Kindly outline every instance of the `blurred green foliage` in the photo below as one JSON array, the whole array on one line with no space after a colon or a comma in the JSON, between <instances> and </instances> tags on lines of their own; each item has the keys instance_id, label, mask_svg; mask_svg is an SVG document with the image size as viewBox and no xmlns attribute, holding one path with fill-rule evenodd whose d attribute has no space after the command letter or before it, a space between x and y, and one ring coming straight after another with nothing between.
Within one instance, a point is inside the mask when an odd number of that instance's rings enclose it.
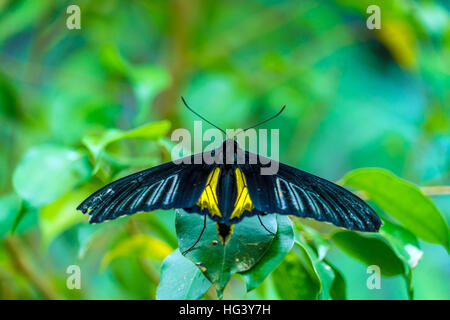
<instances>
[{"instance_id":1,"label":"blurred green foliage","mask_svg":"<svg viewBox=\"0 0 450 320\"><path fill-rule=\"evenodd\" d=\"M0 299L165 299L232 298L265 299L450 299L450 260L448 255L450 210L450 22L447 1L376 1L342 0L324 2L267 0L214 2L203 0L143 1L76 1L81 9L81 30L66 29L68 1L0 0ZM261 259L243 267L230 261L226 270L215 270L213 258L197 266L195 255L182 256L177 246L187 246L198 233L184 229L181 212L175 229L175 212L163 211L141 214L98 225L87 225L87 217L74 209L85 197L103 185L124 175L171 160L170 129L182 127L191 129L196 116L186 112L179 100L180 95L186 96L194 108L221 127L234 128L256 123L287 105L287 110L267 127L280 129L280 155L283 162L346 185L368 199L385 222L379 234L359 234L305 219L272 218L278 235L264 246ZM380 265L382 275L381 290L369 290L366 285L368 265ZM366 29L367 7L373 3L381 7L381 30ZM68 290L66 283L69 265L79 265L82 271L81 289ZM211 275L227 276L218 282ZM252 228L248 220L241 228Z\"/></svg>"}]
</instances>

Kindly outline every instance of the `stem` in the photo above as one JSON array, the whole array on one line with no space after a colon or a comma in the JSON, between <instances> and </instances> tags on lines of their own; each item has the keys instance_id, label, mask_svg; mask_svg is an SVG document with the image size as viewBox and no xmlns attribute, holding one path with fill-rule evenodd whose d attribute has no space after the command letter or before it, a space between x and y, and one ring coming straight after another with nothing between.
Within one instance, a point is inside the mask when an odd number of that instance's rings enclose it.
<instances>
[{"instance_id":1,"label":"stem","mask_svg":"<svg viewBox=\"0 0 450 320\"><path fill-rule=\"evenodd\" d=\"M45 299L50 300L57 300L61 298L58 295L50 285L35 273L26 260L22 253L22 249L17 241L15 241L13 237L7 237L4 242L6 250L9 254L13 263L18 271L24 275L29 281L39 292Z\"/></svg>"},{"instance_id":2,"label":"stem","mask_svg":"<svg viewBox=\"0 0 450 320\"><path fill-rule=\"evenodd\" d=\"M424 187L420 187L421 191L427 195L449 195L450 193L450 186L426 186Z\"/></svg>"},{"instance_id":3,"label":"stem","mask_svg":"<svg viewBox=\"0 0 450 320\"><path fill-rule=\"evenodd\" d=\"M422 192L426 195L430 196L443 195L450 195L450 186L422 186L424 187L419 187ZM354 193L359 197L364 200L368 200L371 198L363 191L355 191Z\"/></svg>"}]
</instances>

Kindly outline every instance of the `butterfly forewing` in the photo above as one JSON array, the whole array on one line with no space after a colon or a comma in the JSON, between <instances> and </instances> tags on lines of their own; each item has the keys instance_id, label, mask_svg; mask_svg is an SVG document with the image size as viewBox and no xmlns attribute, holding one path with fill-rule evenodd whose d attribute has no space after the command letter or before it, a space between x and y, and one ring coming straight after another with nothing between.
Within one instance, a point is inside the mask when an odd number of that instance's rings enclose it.
<instances>
[{"instance_id":1,"label":"butterfly forewing","mask_svg":"<svg viewBox=\"0 0 450 320\"><path fill-rule=\"evenodd\" d=\"M233 225L248 216L274 213L313 218L320 221L326 221L352 230L365 231L378 231L382 222L372 208L351 192L329 181L281 163L276 162L278 170L269 175L262 174L261 168L271 166L273 160L261 157L238 148L235 155L243 157L245 163L222 164L195 162L194 158L203 155L199 154L189 157L191 161L176 164L171 162L127 176L104 187L86 199L77 209L90 214L90 223L114 219L120 216L132 214L141 211L151 211L157 209L181 208L188 212L206 215L220 224Z\"/></svg>"},{"instance_id":2,"label":"butterfly forewing","mask_svg":"<svg viewBox=\"0 0 450 320\"><path fill-rule=\"evenodd\" d=\"M359 231L378 231L381 221L373 209L362 200L349 191L329 181L281 163L278 163L278 172L272 175L261 175L260 168L264 165L258 160L258 165L246 163L239 166L246 178L248 190L254 206L259 211L266 213L276 213L313 218L320 221L326 221L338 226ZM247 158L250 153L246 152Z\"/></svg>"},{"instance_id":3,"label":"butterfly forewing","mask_svg":"<svg viewBox=\"0 0 450 320\"><path fill-rule=\"evenodd\" d=\"M157 209L166 209L191 207L196 203L205 187L207 178L214 167L213 165L203 164L176 164L171 162L130 175L107 185L93 194L76 208L84 213L90 214L90 223L96 223L113 219L123 215L127 215L142 211L151 211Z\"/></svg>"}]
</instances>

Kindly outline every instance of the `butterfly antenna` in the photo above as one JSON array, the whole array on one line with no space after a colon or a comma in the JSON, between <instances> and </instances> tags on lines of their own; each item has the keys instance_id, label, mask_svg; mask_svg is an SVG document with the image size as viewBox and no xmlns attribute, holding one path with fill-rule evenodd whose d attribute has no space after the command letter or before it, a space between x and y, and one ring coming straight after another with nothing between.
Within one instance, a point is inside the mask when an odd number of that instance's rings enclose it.
<instances>
[{"instance_id":1,"label":"butterfly antenna","mask_svg":"<svg viewBox=\"0 0 450 320\"><path fill-rule=\"evenodd\" d=\"M200 240L206 228L206 215L204 215L204 223L203 228L196 242L188 249L183 252L182 251L182 255L184 255L191 251L192 250L193 250Z\"/></svg>"},{"instance_id":2,"label":"butterfly antenna","mask_svg":"<svg viewBox=\"0 0 450 320\"><path fill-rule=\"evenodd\" d=\"M203 120L208 123L222 132L226 135L226 132L222 129L215 125L211 122L206 119L191 108L189 107L187 103L183 97L181 97L181 99L188 110L189 110Z\"/></svg>"},{"instance_id":3,"label":"butterfly antenna","mask_svg":"<svg viewBox=\"0 0 450 320\"><path fill-rule=\"evenodd\" d=\"M278 113L271 117L257 124L242 130L235 134L235 136L250 129L255 128L277 117L283 112L286 107L286 105L284 105Z\"/></svg>"}]
</instances>

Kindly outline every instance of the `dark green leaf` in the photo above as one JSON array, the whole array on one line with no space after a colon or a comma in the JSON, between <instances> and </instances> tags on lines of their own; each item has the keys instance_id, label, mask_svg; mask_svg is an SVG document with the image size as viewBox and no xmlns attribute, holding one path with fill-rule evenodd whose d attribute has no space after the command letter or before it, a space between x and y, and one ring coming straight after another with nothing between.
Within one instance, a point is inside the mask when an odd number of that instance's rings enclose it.
<instances>
[{"instance_id":1,"label":"dark green leaf","mask_svg":"<svg viewBox=\"0 0 450 320\"><path fill-rule=\"evenodd\" d=\"M313 263L305 249L299 244L295 242L295 245L282 262L272 273L272 277L276 289L281 299L291 300L295 300L318 299L320 288L320 281L314 269Z\"/></svg>"},{"instance_id":2,"label":"dark green leaf","mask_svg":"<svg viewBox=\"0 0 450 320\"><path fill-rule=\"evenodd\" d=\"M185 255L197 265L214 286L220 298L224 288L232 274L249 270L259 262L270 245L273 236L264 229L259 222L257 216L245 218L239 223L235 225L233 236L229 242L224 248L220 242L214 246L213 240L217 240L216 227L216 223L208 218L206 229L201 239L195 248ZM176 227L179 245L181 251L185 251L195 243L199 236L203 227L203 216L196 214L190 214L180 210L176 216ZM271 231L276 232L276 219L274 215L268 215L261 218L265 226Z\"/></svg>"},{"instance_id":3,"label":"dark green leaf","mask_svg":"<svg viewBox=\"0 0 450 320\"><path fill-rule=\"evenodd\" d=\"M325 262L323 260L325 256L319 256L313 248L309 244L304 241L302 237L297 237L296 243L303 248L306 254L305 258L308 258L311 262L315 273L320 285L319 292L319 298L323 300L331 300L330 291L335 276L333 271L331 267ZM325 242L325 238L323 241L318 241L319 238L323 238L317 233L313 236L318 244L317 252L321 253L320 249Z\"/></svg>"},{"instance_id":4,"label":"dark green leaf","mask_svg":"<svg viewBox=\"0 0 450 320\"><path fill-rule=\"evenodd\" d=\"M282 215L276 215L277 223L277 233L261 260L251 269L242 273L241 274L246 281L248 291L252 290L261 284L270 273L283 259L291 249L294 243L294 237L292 223L288 216Z\"/></svg>"},{"instance_id":5,"label":"dark green leaf","mask_svg":"<svg viewBox=\"0 0 450 320\"><path fill-rule=\"evenodd\" d=\"M389 276L401 275L405 273L405 267L402 261L397 256L393 249L378 236L367 236L351 231L339 231L334 233L332 237L333 242L341 248L345 252L353 257L369 266L372 265L376 265L380 267L382 275Z\"/></svg>"}]
</instances>

